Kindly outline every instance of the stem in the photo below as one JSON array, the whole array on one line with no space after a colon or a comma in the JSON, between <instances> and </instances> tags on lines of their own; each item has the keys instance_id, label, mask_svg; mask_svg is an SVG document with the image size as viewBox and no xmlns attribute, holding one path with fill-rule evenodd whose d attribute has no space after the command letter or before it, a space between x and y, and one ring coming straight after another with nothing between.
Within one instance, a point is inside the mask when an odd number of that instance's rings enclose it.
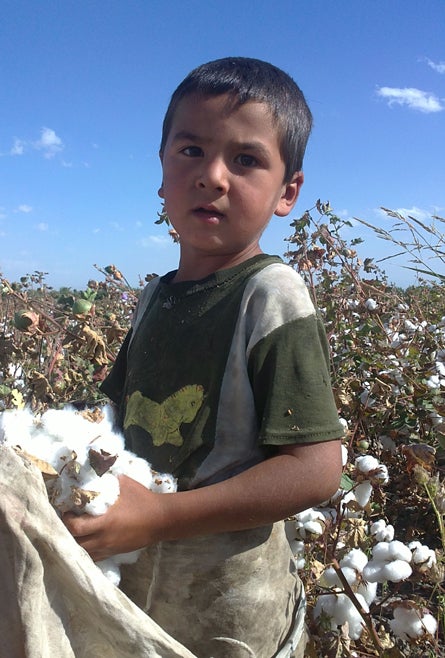
<instances>
[{"instance_id":1,"label":"stem","mask_svg":"<svg viewBox=\"0 0 445 658\"><path fill-rule=\"evenodd\" d=\"M332 563L335 571L344 588L345 592L363 619L371 638L375 648L380 656L384 647L382 645L375 629L371 615L365 610L356 596L344 575L337 560L334 558Z\"/></svg>"},{"instance_id":2,"label":"stem","mask_svg":"<svg viewBox=\"0 0 445 658\"><path fill-rule=\"evenodd\" d=\"M433 496L428 486L428 483L424 483L424 487L436 517L439 528L440 535L442 546L442 548L445 552L445 528L443 518L443 516L437 507Z\"/></svg>"}]
</instances>

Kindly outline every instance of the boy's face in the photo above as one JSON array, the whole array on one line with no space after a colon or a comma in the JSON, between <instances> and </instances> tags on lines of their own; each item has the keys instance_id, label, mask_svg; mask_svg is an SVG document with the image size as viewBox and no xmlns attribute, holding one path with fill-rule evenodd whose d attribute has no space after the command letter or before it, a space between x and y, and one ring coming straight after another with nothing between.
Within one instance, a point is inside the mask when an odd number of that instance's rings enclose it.
<instances>
[{"instance_id":1,"label":"boy's face","mask_svg":"<svg viewBox=\"0 0 445 658\"><path fill-rule=\"evenodd\" d=\"M214 261L214 269L231 266L261 252L258 241L273 214L285 216L292 210L303 180L302 172L295 175L291 182L283 183L285 167L280 154L278 133L266 104L251 101L230 112L227 95L215 97L188 96L184 98L177 107L161 159L163 170L163 183L159 193L165 200L165 208L173 226L180 235L181 259L203 257Z\"/></svg>"}]
</instances>

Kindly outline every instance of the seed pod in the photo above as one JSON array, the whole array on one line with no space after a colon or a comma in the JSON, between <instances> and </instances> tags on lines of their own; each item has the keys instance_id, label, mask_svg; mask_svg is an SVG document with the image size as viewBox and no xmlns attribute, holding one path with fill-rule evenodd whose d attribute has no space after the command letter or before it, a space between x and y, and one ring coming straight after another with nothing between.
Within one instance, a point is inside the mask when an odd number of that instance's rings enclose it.
<instances>
[{"instance_id":1,"label":"seed pod","mask_svg":"<svg viewBox=\"0 0 445 658\"><path fill-rule=\"evenodd\" d=\"M87 315L91 311L93 304L91 301L84 299L80 298L75 301L72 307L72 311L74 315Z\"/></svg>"},{"instance_id":2,"label":"seed pod","mask_svg":"<svg viewBox=\"0 0 445 658\"><path fill-rule=\"evenodd\" d=\"M33 333L37 330L39 323L39 315L29 310L23 309L16 312L14 316L14 324L17 329L21 331L29 333Z\"/></svg>"}]
</instances>

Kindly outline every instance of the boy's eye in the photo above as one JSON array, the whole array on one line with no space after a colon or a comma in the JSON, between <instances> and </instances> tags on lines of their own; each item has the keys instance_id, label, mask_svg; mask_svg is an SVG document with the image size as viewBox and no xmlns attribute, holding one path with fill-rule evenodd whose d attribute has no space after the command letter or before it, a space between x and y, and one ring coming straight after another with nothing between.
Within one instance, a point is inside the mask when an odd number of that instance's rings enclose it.
<instances>
[{"instance_id":1,"label":"boy's eye","mask_svg":"<svg viewBox=\"0 0 445 658\"><path fill-rule=\"evenodd\" d=\"M237 163L244 167L254 167L258 165L258 161L254 156L246 154L240 154L236 159Z\"/></svg>"},{"instance_id":2,"label":"boy's eye","mask_svg":"<svg viewBox=\"0 0 445 658\"><path fill-rule=\"evenodd\" d=\"M200 157L204 154L201 148L196 146L189 146L182 149L180 152L189 157Z\"/></svg>"}]
</instances>

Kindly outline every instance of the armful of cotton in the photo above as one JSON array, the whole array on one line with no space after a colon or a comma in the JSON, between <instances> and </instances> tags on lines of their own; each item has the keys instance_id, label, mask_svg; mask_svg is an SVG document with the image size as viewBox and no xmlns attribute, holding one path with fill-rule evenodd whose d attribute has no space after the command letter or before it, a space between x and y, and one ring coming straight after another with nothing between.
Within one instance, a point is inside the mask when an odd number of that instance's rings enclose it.
<instances>
[{"instance_id":1,"label":"armful of cotton","mask_svg":"<svg viewBox=\"0 0 445 658\"><path fill-rule=\"evenodd\" d=\"M119 475L125 475L135 480L150 490L159 493L175 492L177 488L176 481L172 475L159 473L152 469L149 463L125 449L123 436L113 430L111 406L106 406L101 410L97 408L79 412L72 407L56 410L49 410L40 415L32 413L31 409L9 410L0 413L0 443L14 448L26 458L34 462L41 471L44 478L50 503L60 515L69 511L79 514L87 513L94 516L103 514L119 498ZM120 580L119 564L136 562L140 551L116 555L96 564L113 583L118 585Z\"/></svg>"}]
</instances>

